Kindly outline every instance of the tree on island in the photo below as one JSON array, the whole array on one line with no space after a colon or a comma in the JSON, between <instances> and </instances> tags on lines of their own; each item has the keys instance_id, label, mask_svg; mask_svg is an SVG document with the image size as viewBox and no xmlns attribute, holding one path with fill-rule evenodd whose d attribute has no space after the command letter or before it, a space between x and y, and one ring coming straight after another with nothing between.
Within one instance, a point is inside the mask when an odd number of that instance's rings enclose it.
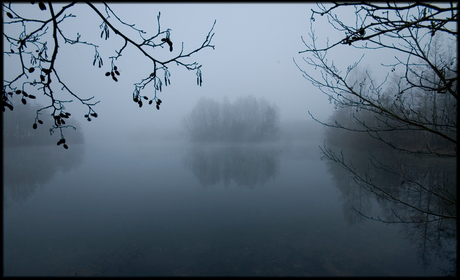
<instances>
[{"instance_id":1,"label":"tree on island","mask_svg":"<svg viewBox=\"0 0 460 280\"><path fill-rule=\"evenodd\" d=\"M192 142L259 142L275 140L278 136L279 126L279 112L277 107L271 104L263 98L258 99L253 96L246 96L238 98L234 103L230 103L226 97L221 103L209 98L201 98L189 114L184 119L184 125Z\"/></svg>"}]
</instances>

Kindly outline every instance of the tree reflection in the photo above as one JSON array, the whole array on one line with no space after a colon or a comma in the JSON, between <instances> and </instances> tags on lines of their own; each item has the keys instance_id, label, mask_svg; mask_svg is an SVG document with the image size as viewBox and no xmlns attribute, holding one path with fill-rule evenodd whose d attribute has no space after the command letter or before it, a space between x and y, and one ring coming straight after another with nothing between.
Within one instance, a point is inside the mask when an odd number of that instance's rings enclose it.
<instances>
[{"instance_id":1,"label":"tree reflection","mask_svg":"<svg viewBox=\"0 0 460 280\"><path fill-rule=\"evenodd\" d=\"M3 114L3 175L4 197L4 207L8 207L11 202L23 202L34 192L37 187L49 182L58 170L66 172L79 165L82 161L84 149L84 136L82 132L79 128L79 123L75 120L72 126L76 130L70 130L66 136L67 143L72 143L71 148L61 149L56 149L56 145L50 145L50 139L54 139L55 143L61 144L62 135L54 134L49 130L42 127L31 127L38 118L44 123L53 123L54 119L48 114L36 113L43 105L33 102L29 102L28 106L24 106L17 100L13 102L15 109L7 114Z\"/></svg>"},{"instance_id":2,"label":"tree reflection","mask_svg":"<svg viewBox=\"0 0 460 280\"><path fill-rule=\"evenodd\" d=\"M443 273L456 276L456 158L434 157L427 159L419 155L413 155L396 151L382 150L371 152L350 148L339 152L330 147L324 147L323 151L328 158L335 156L334 160L328 160L327 164L336 184L342 195L343 201L343 208L346 218L349 223L361 222L365 218L387 223L398 223L403 224L403 231L408 239L412 241L418 247L418 257L421 264L425 267L429 267L435 256L444 261L452 264L451 269ZM352 168L352 172L339 164L343 158L350 160L345 163ZM377 204L380 210L371 208Z\"/></svg>"},{"instance_id":3,"label":"tree reflection","mask_svg":"<svg viewBox=\"0 0 460 280\"><path fill-rule=\"evenodd\" d=\"M279 152L271 147L263 147L250 145L248 146L223 146L217 145L213 146L193 145L184 158L183 162L185 167L192 171L203 187L207 188L223 182L226 188L230 185L232 181L238 186L249 188L254 188L257 186L264 186L270 179L274 179L277 176L279 168Z\"/></svg>"},{"instance_id":4,"label":"tree reflection","mask_svg":"<svg viewBox=\"0 0 460 280\"><path fill-rule=\"evenodd\" d=\"M33 146L11 147L4 147L3 152L3 169L4 203L4 207L8 207L11 202L23 202L39 187L49 182L58 170L67 172L81 164L84 152L84 147L81 143L66 149L56 149L55 146Z\"/></svg>"}]
</instances>

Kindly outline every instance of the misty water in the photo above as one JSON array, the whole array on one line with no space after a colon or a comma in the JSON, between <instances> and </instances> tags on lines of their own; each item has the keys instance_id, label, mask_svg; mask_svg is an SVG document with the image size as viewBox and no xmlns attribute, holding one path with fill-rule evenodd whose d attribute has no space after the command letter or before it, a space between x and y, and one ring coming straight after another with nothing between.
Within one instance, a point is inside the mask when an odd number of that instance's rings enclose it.
<instances>
[{"instance_id":1,"label":"misty water","mask_svg":"<svg viewBox=\"0 0 460 280\"><path fill-rule=\"evenodd\" d=\"M68 150L50 146L4 147L4 223L3 256L5 276L285 276L428 276L439 275L455 266L456 237L438 239L439 247L432 246L420 237L410 225L381 223L358 216L347 205L351 198L350 193L343 189L343 180L329 161L321 160L320 141L254 144L192 144L180 141L146 142L111 141L103 144L71 145ZM367 213L378 214L384 211L374 198L366 196Z\"/></svg>"}]
</instances>

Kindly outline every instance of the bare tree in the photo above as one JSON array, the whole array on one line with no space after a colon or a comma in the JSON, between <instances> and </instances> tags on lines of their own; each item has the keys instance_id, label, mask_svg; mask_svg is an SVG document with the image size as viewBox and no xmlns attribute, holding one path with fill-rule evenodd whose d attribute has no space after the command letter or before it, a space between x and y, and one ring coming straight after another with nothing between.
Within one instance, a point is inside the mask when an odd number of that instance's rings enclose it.
<instances>
[{"instance_id":1,"label":"bare tree","mask_svg":"<svg viewBox=\"0 0 460 280\"><path fill-rule=\"evenodd\" d=\"M452 164L456 164L457 148L457 58L456 52L458 11L456 3L440 4L374 3L364 3L335 3L328 6L319 3L318 9L312 9L310 36L310 44L301 38L307 49L299 52L305 54L302 61L308 65L304 69L294 60L304 77L328 97L343 118L337 120L337 113L331 121L325 122L312 118L328 127L341 129L370 136L394 151L429 158L435 156L451 158ZM355 182L369 189L379 198L421 213L425 221L437 221L441 219L456 219L455 212L446 214L443 210L430 208L429 203L416 204L410 197L404 197L397 192L389 192L390 187L377 184L371 174L357 168L341 154L338 154L325 143L322 149L324 157L337 163L351 174ZM432 182L411 180L409 187L439 198L449 205L456 204L456 197L446 186L440 187ZM358 76L359 70L366 53L377 55L390 52L395 60L380 64L387 70L380 78L367 71ZM314 26L318 15L326 17L329 24L341 37L335 41L320 45ZM361 53L356 62L344 69L340 69L341 61L334 61L329 54L338 48L343 49L349 48ZM405 171L393 169L372 156L369 163L382 170L399 176L407 181L408 175ZM412 222L407 216L395 213L393 220L384 222ZM355 19L347 21L353 14Z\"/></svg>"},{"instance_id":2,"label":"bare tree","mask_svg":"<svg viewBox=\"0 0 460 280\"><path fill-rule=\"evenodd\" d=\"M64 144L63 148L68 148L63 133L63 128L76 128L67 122L71 114L65 109L65 104L77 100L88 109L88 113L83 116L89 121L98 116L94 106L100 101L94 101L94 97L85 97L69 88L59 74L61 69L55 65L59 57L59 47L64 43L72 45L83 45L94 49L94 55L93 66L104 67L104 60L100 52L100 47L95 43L82 40L82 34L71 35L66 32L64 23L76 17L72 12L76 2L68 4L56 3L30 2L35 6L36 16L31 18L24 14L21 8L26 3L3 3L4 20L3 24L12 27L3 31L4 45L4 57L19 57L20 71L9 80L3 79L3 112L7 108L14 110L12 99L17 94L17 98L21 97L21 102L25 105L28 99L35 99L36 95L29 93L34 90L43 93L49 100L48 105L38 109L32 126L35 130L38 125L44 123L39 116L49 110L55 121L49 132L59 131L62 136L57 145ZM152 65L151 71L140 75L139 82L134 84L133 99L140 107L146 102L154 104L158 110L162 101L156 94L162 91L163 86L171 84L169 66L176 65L195 72L198 85L202 86L202 78L201 65L196 62L190 62L188 58L206 48L215 48L211 43L215 21L201 45L186 52L183 42L179 47L181 52L173 52L177 47L173 42L171 29L165 29L160 26L160 13L158 13L157 20L158 29L148 32L138 28L133 24L126 23L116 15L107 3L97 4L85 3L100 19L101 38L108 40L110 36L121 38L124 44L114 50L116 55L108 56L111 65L101 74L112 78L116 83L122 71L117 67L116 63L126 51L127 46L131 46L143 55ZM166 46L170 57L163 60L157 59L158 52ZM144 95L143 90L150 84L154 86L153 96ZM139 36L129 36L122 32L122 27Z\"/></svg>"}]
</instances>

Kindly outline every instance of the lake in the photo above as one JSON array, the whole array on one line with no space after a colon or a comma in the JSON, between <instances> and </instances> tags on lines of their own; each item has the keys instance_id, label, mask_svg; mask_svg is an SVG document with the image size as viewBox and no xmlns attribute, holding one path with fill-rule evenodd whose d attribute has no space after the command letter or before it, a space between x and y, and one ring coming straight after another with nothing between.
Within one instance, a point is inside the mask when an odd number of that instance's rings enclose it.
<instances>
[{"instance_id":1,"label":"lake","mask_svg":"<svg viewBox=\"0 0 460 280\"><path fill-rule=\"evenodd\" d=\"M3 258L5 276L439 276L456 265L456 235L437 239L440 246L429 246L413 237L414 227L408 224L388 224L357 216L347 205L350 197L340 184L329 161L321 159L320 142L278 144L204 145L175 142L129 142L115 141L102 144L70 145L68 151L56 146L4 148L4 219ZM366 196L367 209L374 214L386 210L377 199Z\"/></svg>"}]
</instances>

